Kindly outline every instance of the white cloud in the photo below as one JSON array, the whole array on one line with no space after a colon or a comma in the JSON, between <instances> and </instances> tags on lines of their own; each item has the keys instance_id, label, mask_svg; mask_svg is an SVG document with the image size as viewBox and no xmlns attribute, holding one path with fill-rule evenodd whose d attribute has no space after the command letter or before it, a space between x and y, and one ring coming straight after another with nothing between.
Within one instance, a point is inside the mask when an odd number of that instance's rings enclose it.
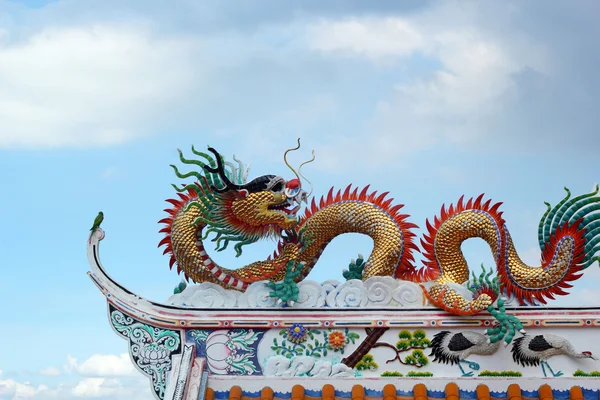
<instances>
[{"instance_id":1,"label":"white cloud","mask_svg":"<svg viewBox=\"0 0 600 400\"><path fill-rule=\"evenodd\" d=\"M101 398L109 398L112 400L144 400L152 397L149 382L146 378L141 377L139 378L84 378L74 383L61 383L52 388L43 384L35 386L27 382L23 383L18 382L12 379L6 380L0 380L0 399L5 400L21 400L28 399L43 400L50 399L67 400Z\"/></svg>"},{"instance_id":2,"label":"white cloud","mask_svg":"<svg viewBox=\"0 0 600 400\"><path fill-rule=\"evenodd\" d=\"M42 385L36 387L32 385L28 382L20 383L12 379L6 380L0 380L0 399L10 399L15 400L32 398L38 394L49 389L46 386Z\"/></svg>"},{"instance_id":3,"label":"white cloud","mask_svg":"<svg viewBox=\"0 0 600 400\"><path fill-rule=\"evenodd\" d=\"M79 363L76 358L69 355L64 369L66 374L62 374L57 368L47 368L39 372L44 376L61 376L65 382L57 384L51 387L46 384L35 384L27 381L21 382L11 379L0 380L0 400L9 400L34 399L38 400L53 399L68 400L86 398L109 398L113 400L147 399L151 397L150 390L150 381L136 370L130 360L128 354L114 355L104 355L96 354ZM73 380L75 376L77 380Z\"/></svg>"},{"instance_id":4,"label":"white cloud","mask_svg":"<svg viewBox=\"0 0 600 400\"><path fill-rule=\"evenodd\" d=\"M318 35L314 36L314 43L331 43L326 47L320 45L320 49L343 49L372 58L382 58L396 56L410 56L419 52L435 59L441 63L441 67L430 77L396 86L399 96L406 99L415 115L426 116L442 116L465 115L476 110L489 112L488 106L512 86L511 75L523 67L523 62L513 58L509 50L501 43L485 35L475 27L465 28L433 28L428 24L421 26L418 16L412 20L407 18L370 18L354 19L351 24L355 33L347 37L341 37L335 33L349 22L331 21L329 25L322 23ZM365 44L375 40L380 43L373 53L364 53ZM432 10L426 18L435 18ZM398 112L394 106L390 111Z\"/></svg>"},{"instance_id":5,"label":"white cloud","mask_svg":"<svg viewBox=\"0 0 600 400\"><path fill-rule=\"evenodd\" d=\"M107 355L95 354L86 360L80 363L72 356L67 356L67 364L64 369L68 372L75 372L85 377L111 377L134 376L139 376L140 374L134 367L127 352L120 355Z\"/></svg>"},{"instance_id":6,"label":"white cloud","mask_svg":"<svg viewBox=\"0 0 600 400\"><path fill-rule=\"evenodd\" d=\"M398 95L409 99L414 114L425 117L464 117L476 111L486 113L496 111L497 100L514 85L510 76L523 67L498 43L483 37L479 32L472 30L458 30L430 34L432 50L443 65L443 69L437 71L432 78L397 86Z\"/></svg>"},{"instance_id":7,"label":"white cloud","mask_svg":"<svg viewBox=\"0 0 600 400\"><path fill-rule=\"evenodd\" d=\"M193 43L187 40L154 37L146 26L133 24L126 26L101 24L88 26L49 28L35 33L23 41L0 42L0 121L0 147L32 147L97 146L117 144L152 132L149 114L155 117L163 105L184 91L193 74L188 59Z\"/></svg>"},{"instance_id":8,"label":"white cloud","mask_svg":"<svg viewBox=\"0 0 600 400\"><path fill-rule=\"evenodd\" d=\"M76 371L77 365L77 359L70 355L67 355L67 364L65 364L64 368L65 372L70 373Z\"/></svg>"},{"instance_id":9,"label":"white cloud","mask_svg":"<svg viewBox=\"0 0 600 400\"><path fill-rule=\"evenodd\" d=\"M90 397L112 397L122 395L126 390L119 381L115 379L99 378L85 378L78 383L72 390L72 394L77 397L89 398Z\"/></svg>"},{"instance_id":10,"label":"white cloud","mask_svg":"<svg viewBox=\"0 0 600 400\"><path fill-rule=\"evenodd\" d=\"M373 117L367 128L372 140L380 141L374 150L378 152L378 164L397 163L398 155L414 152L440 144L452 143L466 148L483 139L491 140L488 117L501 115L505 108L513 104L518 92L515 75L527 69L545 76L551 72L544 47L512 34L509 38L492 34L484 22L491 17L476 6L453 7L442 2L422 12L405 16L359 17L323 20L307 29L308 44L311 48L333 56L351 56L396 67L400 77L392 95L377 104ZM402 72L409 66L417 66L425 59L432 65L419 68L421 75L408 76ZM364 147L364 137L348 140L347 152L356 152Z\"/></svg>"},{"instance_id":11,"label":"white cloud","mask_svg":"<svg viewBox=\"0 0 600 400\"><path fill-rule=\"evenodd\" d=\"M352 136L334 135L319 140L322 144L315 146L315 151L319 158L314 167L320 170L331 172L337 172L352 169L362 170L366 168L377 169L392 164L397 168L404 167L405 155L434 146L439 142L438 134L424 135L420 134L418 125L408 124L402 128L398 127L393 131L386 129L379 121L368 128L374 133L367 137L361 135L356 137ZM354 156L360 154L360 157Z\"/></svg>"},{"instance_id":12,"label":"white cloud","mask_svg":"<svg viewBox=\"0 0 600 400\"><path fill-rule=\"evenodd\" d=\"M59 376L61 375L61 371L57 368L53 367L48 367L50 368L46 368L40 371L41 374L47 376Z\"/></svg>"},{"instance_id":13,"label":"white cloud","mask_svg":"<svg viewBox=\"0 0 600 400\"><path fill-rule=\"evenodd\" d=\"M235 131L234 139L243 139L248 130L269 140L295 128L298 121L323 121L323 116L339 110L340 120L356 121L345 133L335 120L330 139L314 134L335 159L362 149L366 132L381 144L372 148L383 151L378 164L397 164L398 156L450 142L464 147L490 143L509 136L518 130L540 132L540 122L562 132L571 127L549 122L547 110L559 97L576 109L576 104L545 86L560 72L556 60L575 60L579 57L560 57L549 33L530 35L531 24L513 27L513 18L526 13L521 3L499 6L441 1L407 14L393 6L385 15L377 6L368 11L350 6L342 12L311 11L299 17L285 7L271 14L258 9L249 10L254 19L243 23L213 4L176 10L142 6L139 2L128 7L125 19L135 18L122 25L100 22L109 20L121 10L115 2L94 4L93 17L85 6L67 3L50 6L36 18L25 18L28 36L16 42L13 31L0 35L0 96L0 147L51 147L112 145L161 131L210 133ZM380 77L377 69L361 69L361 75L355 74L358 63L347 63L339 55L393 67ZM348 99L361 97L360 89L372 83L379 98L365 104ZM590 117L573 119L572 109L558 107L571 124ZM340 136L349 137L347 148L335 149ZM579 97L586 87L567 84ZM184 27L185 36L173 36L174 27ZM199 30L188 25L190 21L204 20ZM528 101L532 91L546 101ZM528 113L518 100L537 108ZM320 94L314 105L307 104L316 91ZM515 142L525 149L529 143L524 139ZM368 117L354 111L358 105ZM305 129L304 137L312 134L313 129ZM552 26L553 35L563 36ZM584 82L591 74L580 74ZM522 75L529 70L533 78Z\"/></svg>"},{"instance_id":14,"label":"white cloud","mask_svg":"<svg viewBox=\"0 0 600 400\"><path fill-rule=\"evenodd\" d=\"M380 61L391 56L410 56L413 52L423 49L426 45L426 39L420 31L408 19L387 17L374 17L358 18L354 17L341 20L322 20L307 27L307 39L310 48L326 52L334 52L349 56L363 56L376 61Z\"/></svg>"}]
</instances>

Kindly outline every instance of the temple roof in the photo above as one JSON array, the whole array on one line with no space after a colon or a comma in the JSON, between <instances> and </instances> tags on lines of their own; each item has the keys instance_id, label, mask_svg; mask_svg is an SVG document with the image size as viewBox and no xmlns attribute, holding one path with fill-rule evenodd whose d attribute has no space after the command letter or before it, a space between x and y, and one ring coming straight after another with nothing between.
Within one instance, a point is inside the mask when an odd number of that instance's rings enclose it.
<instances>
[{"instance_id":1,"label":"temple roof","mask_svg":"<svg viewBox=\"0 0 600 400\"><path fill-rule=\"evenodd\" d=\"M424 383L418 383L410 391L402 390L393 384L384 385L383 391L375 391L367 389L358 384L353 386L351 392L338 391L332 384L325 384L320 391L307 390L301 385L297 384L292 387L291 392L283 393L275 392L269 387L265 387L259 392L246 392L239 386L234 386L228 391L216 392L211 388L207 389L205 400L244 400L251 399L272 400L282 399L301 400L332 400L341 399L364 400L416 400L445 399L449 400L470 399L484 400L501 399L515 400L528 399L550 400L555 399L568 400L599 399L598 391L583 389L579 386L573 386L569 391L557 390L546 384L540 386L538 390L530 391L522 390L517 383L509 384L504 392L491 391L487 385L483 384L478 385L475 391L465 391L460 389L456 383L448 383L443 391L430 391Z\"/></svg>"}]
</instances>

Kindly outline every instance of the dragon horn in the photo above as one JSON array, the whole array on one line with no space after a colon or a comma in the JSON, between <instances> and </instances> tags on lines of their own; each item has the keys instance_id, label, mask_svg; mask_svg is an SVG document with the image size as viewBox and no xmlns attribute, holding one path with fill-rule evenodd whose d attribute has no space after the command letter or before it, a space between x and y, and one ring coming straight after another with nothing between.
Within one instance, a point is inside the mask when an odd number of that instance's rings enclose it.
<instances>
[{"instance_id":1,"label":"dragon horn","mask_svg":"<svg viewBox=\"0 0 600 400\"><path fill-rule=\"evenodd\" d=\"M297 141L297 147L286 150L284 154L284 160L285 164L289 167L296 176L300 182L300 177L298 173L288 162L287 159L287 154L292 151L298 150L300 147L300 138L298 138Z\"/></svg>"},{"instance_id":2,"label":"dragon horn","mask_svg":"<svg viewBox=\"0 0 600 400\"><path fill-rule=\"evenodd\" d=\"M313 162L315 159L315 154L313 149L312 151L312 158L309 160L304 162L299 166L298 170L298 174L305 180L309 183L310 187L310 191L308 194L309 198L312 193L313 189L313 186L311 182L301 173L301 168L306 164Z\"/></svg>"},{"instance_id":3,"label":"dragon horn","mask_svg":"<svg viewBox=\"0 0 600 400\"><path fill-rule=\"evenodd\" d=\"M235 190L239 190L243 189L243 186L237 185L230 181L225 172L224 165L222 158L218 151L211 147L207 149L214 154L217 162L217 167L215 168L205 165L204 168L207 171L213 173L217 173L225 185L225 188L217 188L213 186L212 189L217 192L220 193L233 189Z\"/></svg>"}]
</instances>

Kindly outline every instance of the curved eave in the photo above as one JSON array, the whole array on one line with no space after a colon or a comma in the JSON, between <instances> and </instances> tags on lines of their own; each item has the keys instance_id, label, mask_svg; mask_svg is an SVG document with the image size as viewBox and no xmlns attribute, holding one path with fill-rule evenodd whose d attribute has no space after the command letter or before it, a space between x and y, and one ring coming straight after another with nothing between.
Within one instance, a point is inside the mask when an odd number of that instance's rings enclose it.
<instances>
[{"instance_id":1,"label":"curved eave","mask_svg":"<svg viewBox=\"0 0 600 400\"><path fill-rule=\"evenodd\" d=\"M465 327L489 327L494 320L491 316L462 317L454 316L440 310L428 308L416 309L369 309L367 314L363 308L349 309L338 309L254 308L250 309L202 308L180 307L147 300L122 286L107 273L100 260L99 245L105 234L102 229L97 229L88 241L87 250L88 261L91 269L88 274L94 283L110 304L139 321L166 328L220 328L243 327L266 328L290 326L294 323L302 322L305 326L318 327L392 327L415 328L435 327L442 328ZM590 327L600 326L600 307L563 308L547 307L530 307L526 308L509 308L522 322L526 328L551 326Z\"/></svg>"}]
</instances>

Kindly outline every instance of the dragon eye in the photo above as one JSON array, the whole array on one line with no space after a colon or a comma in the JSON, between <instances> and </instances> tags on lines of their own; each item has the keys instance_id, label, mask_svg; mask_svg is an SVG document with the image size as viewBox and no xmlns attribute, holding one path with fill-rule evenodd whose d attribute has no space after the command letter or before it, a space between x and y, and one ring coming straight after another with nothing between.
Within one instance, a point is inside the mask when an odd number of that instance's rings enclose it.
<instances>
[{"instance_id":1,"label":"dragon eye","mask_svg":"<svg viewBox=\"0 0 600 400\"><path fill-rule=\"evenodd\" d=\"M285 189L285 193L286 197L291 198L295 197L300 191L300 188L298 187L294 188L287 188Z\"/></svg>"}]
</instances>

